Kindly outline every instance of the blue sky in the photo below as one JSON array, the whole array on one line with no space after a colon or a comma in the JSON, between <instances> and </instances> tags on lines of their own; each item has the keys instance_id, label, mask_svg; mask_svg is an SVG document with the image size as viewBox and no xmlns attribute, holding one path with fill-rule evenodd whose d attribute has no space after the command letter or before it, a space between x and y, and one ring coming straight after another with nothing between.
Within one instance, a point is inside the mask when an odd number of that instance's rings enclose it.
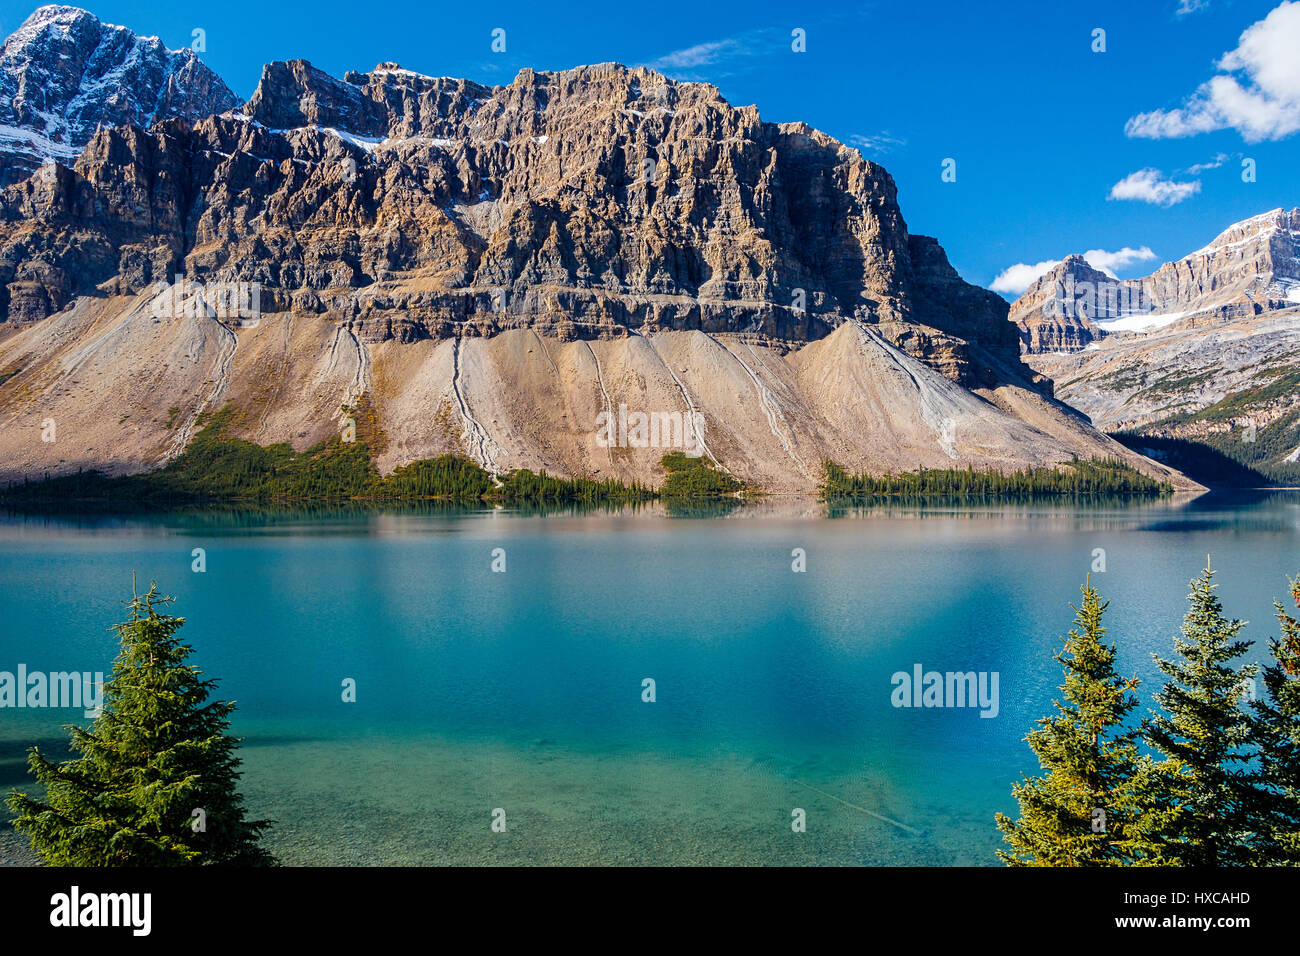
<instances>
[{"instance_id":1,"label":"blue sky","mask_svg":"<svg viewBox=\"0 0 1300 956\"><path fill-rule=\"evenodd\" d=\"M695 2L541 4L500 0L487 4L420 2L222 2L106 0L85 5L101 19L161 37L171 47L189 46L194 28L206 30L205 60L241 96L252 94L264 61L302 57L336 76L390 59L419 72L505 84L523 67L557 69L604 61L652 65L677 78L712 81L734 105L756 104L767 121L805 121L855 146L888 169L898 184L902 210L911 232L937 236L966 279L987 286L1014 264L1035 264L1090 250L1122 276L1143 274L1206 243L1227 224L1279 206L1300 206L1300 47L1300 4L1269 0L1154 0L1066 4L941 2L838 4ZM7 36L37 5L0 0L0 28ZM944 159L956 159L956 182L943 182L940 173ZM807 52L791 51L791 30L805 30ZM506 52L491 52L492 30L506 30ZM1256 181L1242 182L1242 160L1255 160ZM1104 30L1105 52L1094 52L1096 29ZM1018 285L1015 272L998 284L1005 291Z\"/></svg>"}]
</instances>

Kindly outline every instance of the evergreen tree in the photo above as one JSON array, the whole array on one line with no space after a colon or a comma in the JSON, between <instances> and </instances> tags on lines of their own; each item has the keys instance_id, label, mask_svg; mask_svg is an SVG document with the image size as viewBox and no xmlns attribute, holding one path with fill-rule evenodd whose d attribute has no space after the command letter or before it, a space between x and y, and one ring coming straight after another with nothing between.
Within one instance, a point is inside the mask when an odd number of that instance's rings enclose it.
<instances>
[{"instance_id":1,"label":"evergreen tree","mask_svg":"<svg viewBox=\"0 0 1300 956\"><path fill-rule=\"evenodd\" d=\"M76 866L271 865L275 859L257 842L268 821L246 821L241 796L236 790L240 762L236 754L237 739L226 735L234 703L208 700L216 682L202 679L198 668L184 662L193 650L174 636L185 619L157 613L169 600L151 590L127 603L129 619L115 627L122 650L104 687L103 708L89 730L70 725L72 750L80 755L57 765L32 748L28 764L46 793L42 801L14 791L8 802L15 815L14 828L30 836L34 849L47 864Z\"/></svg>"},{"instance_id":2,"label":"evergreen tree","mask_svg":"<svg viewBox=\"0 0 1300 956\"><path fill-rule=\"evenodd\" d=\"M1136 678L1124 679L1115 672L1115 646L1104 643L1103 615L1107 607L1089 581L1082 586L1083 599L1062 649L1054 657L1064 668L1065 680L1061 687L1066 702L1054 701L1057 715L1043 718L1026 739L1046 773L1012 787L1020 808L1019 821L998 813L996 822L1011 850L997 852L1005 864L1017 866L1102 866L1160 862L1159 851L1150 834L1164 822L1150 810L1146 790L1150 777L1150 764L1137 755L1137 729L1126 729L1125 720L1137 705Z\"/></svg>"},{"instance_id":3,"label":"evergreen tree","mask_svg":"<svg viewBox=\"0 0 1300 956\"><path fill-rule=\"evenodd\" d=\"M1269 642L1275 663L1263 669L1263 677L1267 698L1254 702L1256 736L1259 748L1260 773L1265 789L1259 840L1262 863L1300 865L1300 622L1286 612L1280 602L1275 602L1282 636ZM1291 582L1291 597L1300 609L1300 579Z\"/></svg>"},{"instance_id":4,"label":"evergreen tree","mask_svg":"<svg viewBox=\"0 0 1300 956\"><path fill-rule=\"evenodd\" d=\"M1160 763L1156 793L1172 813L1161 835L1164 854L1175 864L1189 866L1247 865L1253 862L1250 842L1260 795L1245 747L1252 741L1251 724L1242 705L1257 670L1253 665L1232 665L1252 644L1237 638L1247 622L1225 619L1212 579L1214 573L1208 566L1201 577L1190 583L1189 606L1180 637L1175 638L1176 660L1155 659L1168 681L1156 698L1164 712L1148 724L1147 740L1167 758Z\"/></svg>"}]
</instances>

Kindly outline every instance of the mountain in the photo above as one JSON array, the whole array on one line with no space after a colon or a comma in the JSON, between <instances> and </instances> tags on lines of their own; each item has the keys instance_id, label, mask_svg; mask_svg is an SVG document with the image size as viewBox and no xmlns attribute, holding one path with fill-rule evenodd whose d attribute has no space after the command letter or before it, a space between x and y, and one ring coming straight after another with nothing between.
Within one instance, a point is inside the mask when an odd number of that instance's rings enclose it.
<instances>
[{"instance_id":1,"label":"mountain","mask_svg":"<svg viewBox=\"0 0 1300 956\"><path fill-rule=\"evenodd\" d=\"M1160 441L1130 443L1154 452L1194 451L1201 445L1276 482L1300 480L1300 415L1300 210L1277 209L1232 225L1203 248L1145 278L1119 282L1097 274L1075 255L1059 265L1011 306L1031 365L1055 380L1057 396L1087 414L1100 427Z\"/></svg>"},{"instance_id":2,"label":"mountain","mask_svg":"<svg viewBox=\"0 0 1300 956\"><path fill-rule=\"evenodd\" d=\"M190 50L170 51L155 37L140 37L123 27L102 23L94 15L74 7L51 5L38 8L5 42L0 52L0 184L9 184L45 162L55 160L67 163L74 159L100 126L132 125L146 128L157 119L178 117L191 120L232 109L241 102Z\"/></svg>"},{"instance_id":3,"label":"mountain","mask_svg":"<svg viewBox=\"0 0 1300 956\"><path fill-rule=\"evenodd\" d=\"M1300 304L1300 208L1287 211L1279 208L1230 226L1206 246L1142 279L1118 280L1094 269L1080 256L1072 254L1039 279L1011 306L1010 317L1019 326L1023 351L1032 354L1078 351L1108 334L1150 331L1179 323L1181 327L1200 327L1284 309Z\"/></svg>"},{"instance_id":4,"label":"mountain","mask_svg":"<svg viewBox=\"0 0 1300 956\"><path fill-rule=\"evenodd\" d=\"M1120 456L1150 474L1197 486L1108 439L1050 396L1050 383L1021 363L1018 334L1000 297L962 281L934 239L909 234L888 172L826 135L799 123L768 124L753 106L734 108L709 84L675 82L652 71L605 64L557 72L523 71L505 87L417 74L390 63L337 80L301 60L266 65L254 96L239 110L95 130L74 163L48 166L0 194L0 480L95 467L118 473L153 468L178 453L209 414L229 406L239 437L305 447L338 432L345 415L361 414L380 470L447 452L465 452L495 471L513 467L659 483L661 448L602 447L597 420L620 410L702 415L704 454L729 472L769 490L812 490L827 456L856 471L985 465L1010 469L1097 456ZM219 296L256 304L254 317L211 306ZM57 442L40 441L44 420L57 422Z\"/></svg>"},{"instance_id":5,"label":"mountain","mask_svg":"<svg viewBox=\"0 0 1300 956\"><path fill-rule=\"evenodd\" d=\"M1071 254L1034 282L1010 307L1009 318L1018 327L1022 351L1028 354L1078 351L1105 334L1095 322L1098 304L1106 308L1106 301L1083 296L1080 301L1077 291L1088 287L1103 288L1112 281L1109 275L1094 268L1081 255Z\"/></svg>"}]
</instances>

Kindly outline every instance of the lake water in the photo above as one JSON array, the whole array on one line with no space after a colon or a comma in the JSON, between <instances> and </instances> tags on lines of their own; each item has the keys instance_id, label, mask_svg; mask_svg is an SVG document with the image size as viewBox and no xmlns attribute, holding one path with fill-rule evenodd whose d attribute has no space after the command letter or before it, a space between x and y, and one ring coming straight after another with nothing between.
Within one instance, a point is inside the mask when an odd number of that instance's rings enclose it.
<instances>
[{"instance_id":1,"label":"lake water","mask_svg":"<svg viewBox=\"0 0 1300 956\"><path fill-rule=\"evenodd\" d=\"M1155 689L1151 652L1170 653L1190 581L1212 555L1227 612L1255 623L1246 632L1262 646L1276 631L1272 605L1300 569L1300 492L1125 506L847 509L829 518L818 505L768 503L714 517L675 518L657 509L583 515L459 511L0 517L0 670L107 671L117 648L107 628L120 619L133 574L173 595L197 664L239 705L233 729L245 737L243 788L251 814L276 820L267 842L286 864L633 863L995 865L995 811L1012 812L1009 784L1038 768L1022 737L1049 708L1062 674L1051 658L1071 620L1080 585L1103 548L1106 571L1092 575L1111 605L1108 620L1123 670L1141 675L1144 706ZM891 676L927 670L997 673L997 708L895 708ZM79 711L2 709L0 713L0 789L24 784L27 746L66 753L64 723L82 718ZM24 840L2 828L0 861L31 862ZM191 571L195 547L206 550L206 572ZM343 702L342 682L356 680L356 702ZM806 812L807 832L791 829L795 809ZM494 549L504 549L505 573L492 571ZM806 554L806 572L793 572L794 548ZM644 679L654 679L655 701L643 701ZM505 833L490 824L504 810Z\"/></svg>"}]
</instances>

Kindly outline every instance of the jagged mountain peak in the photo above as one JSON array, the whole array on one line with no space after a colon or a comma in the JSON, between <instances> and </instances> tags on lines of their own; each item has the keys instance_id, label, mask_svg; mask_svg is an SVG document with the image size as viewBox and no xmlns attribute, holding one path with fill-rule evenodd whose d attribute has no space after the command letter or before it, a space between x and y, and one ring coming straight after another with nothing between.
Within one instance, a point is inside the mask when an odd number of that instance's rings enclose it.
<instances>
[{"instance_id":1,"label":"jagged mountain peak","mask_svg":"<svg viewBox=\"0 0 1300 956\"><path fill-rule=\"evenodd\" d=\"M93 13L75 6L59 4L47 4L36 8L17 29L2 44L7 52L11 47L27 45L44 30L51 27L65 31L83 23L99 26L101 22ZM106 24L110 29L126 29Z\"/></svg>"},{"instance_id":2,"label":"jagged mountain peak","mask_svg":"<svg viewBox=\"0 0 1300 956\"><path fill-rule=\"evenodd\" d=\"M191 120L239 106L239 99L190 49L170 50L156 37L139 36L125 27L105 23L90 12L73 6L51 5L39 7L0 47L0 184L11 182L51 159L69 164L100 126L133 125L146 128L159 119L176 118Z\"/></svg>"},{"instance_id":3,"label":"jagged mountain peak","mask_svg":"<svg viewBox=\"0 0 1300 956\"><path fill-rule=\"evenodd\" d=\"M1276 237L1286 241L1295 241L1296 236L1300 236L1300 208L1293 209L1288 212L1283 206L1232 224L1219 233L1210 243L1183 257L1182 262L1228 248L1239 248L1253 242L1268 244ZM1281 258L1287 257L1284 251Z\"/></svg>"},{"instance_id":4,"label":"jagged mountain peak","mask_svg":"<svg viewBox=\"0 0 1300 956\"><path fill-rule=\"evenodd\" d=\"M795 342L816 338L850 317L889 324L901 341L956 378L982 382L1001 374L973 372L994 354L1017 375L1015 336L1000 298L962 282L935 241L909 235L889 172L806 123L764 123L756 106L732 106L712 84L676 81L644 66L605 62L556 71L521 70L506 86L425 75L388 60L339 79L302 58L266 64L254 95L240 107L229 95L187 111L172 102L111 117L118 96L100 96L100 115L55 157L74 167L80 184L61 176L2 200L4 218L49 221L56 246L59 217L77 215L90 189L111 209L159 205L140 222L111 215L96 223L105 246L89 262L46 251L2 278L14 285L1 299L11 323L38 320L104 282L131 292L186 267L228 281L262 280L269 293L322 313L340 288L358 290L348 311L377 329L403 323L399 335L444 335L460 327L556 323L534 291L541 282L569 296L563 326L585 334L640 327L749 329ZM41 8L10 47L24 50L20 81L74 52L65 82L93 72L107 33L152 54L201 65L189 51L175 53L75 8ZM192 210L167 190L141 196L127 165L199 189ZM488 318L462 295L507 288L505 314ZM343 228L353 236L345 247L300 248L301 238ZM417 275L432 286L418 298L377 291ZM297 234L282 250L267 240L284 229ZM47 116L28 113L24 127L41 131ZM95 143L73 164L68 153L93 137Z\"/></svg>"},{"instance_id":5,"label":"jagged mountain peak","mask_svg":"<svg viewBox=\"0 0 1300 956\"><path fill-rule=\"evenodd\" d=\"M494 115L517 114L526 109L541 117L555 118L561 110L551 109L553 103L590 112L607 112L624 109L637 116L658 113L672 116L679 106L700 106L727 111L735 110L758 122L756 107L732 107L711 84L677 81L644 66L631 67L615 62L582 65L556 72L522 68L509 84L488 86L470 79L421 73L386 61L367 72L350 70L340 79L302 59L266 63L256 91L244 109L250 117L275 130L324 125L362 136L444 136L451 127L465 128L476 109L490 101ZM804 126L805 132L829 139Z\"/></svg>"},{"instance_id":6,"label":"jagged mountain peak","mask_svg":"<svg viewBox=\"0 0 1300 956\"><path fill-rule=\"evenodd\" d=\"M6 57L23 55L40 56L51 42L77 42L88 35L98 43L120 42L132 47L144 47L172 55L188 58L195 57L192 50L168 50L158 36L140 35L126 27L101 21L96 15L82 8L68 5L51 4L39 7L11 34L4 41L1 53Z\"/></svg>"},{"instance_id":7,"label":"jagged mountain peak","mask_svg":"<svg viewBox=\"0 0 1300 956\"><path fill-rule=\"evenodd\" d=\"M337 78L299 59L269 63L244 110L220 114L183 129L167 123L140 139L107 132L76 164L77 174L115 198L109 206L165 201L145 223L102 222L107 242L122 242L126 227L140 257L39 269L39 286L28 276L9 293L10 321L30 321L56 311L82 288L107 281L130 291L176 270L191 249L204 248L204 272L227 281L265 280L269 295L294 298L313 311L329 310L334 288L357 289L349 312L396 335L445 335L460 327L555 323L552 307L535 292L540 283L564 292L571 325L584 335L621 327L746 329L797 342L821 336L849 317L885 323L917 352L955 378L986 383L1003 373L978 371L990 356L1017 375L1016 339L1000 297L962 282L935 241L908 235L889 172L832 138L803 124L764 123L755 106L733 107L710 84L679 84L647 68L608 63L555 72L521 71L508 86L493 86L388 67ZM201 189L194 212L175 207L175 196L138 196L123 163L151 168L189 153L196 158L165 176ZM38 190L10 198L6 216L29 219L65 215L70 195ZM411 275L425 275L438 296L377 295L382 283L406 283ZM343 227L356 235L346 247L299 248L304 236ZM463 297L506 288L504 314L488 317ZM267 238L290 227L298 237L277 253ZM185 233L160 235L160 223L186 225Z\"/></svg>"}]
</instances>

